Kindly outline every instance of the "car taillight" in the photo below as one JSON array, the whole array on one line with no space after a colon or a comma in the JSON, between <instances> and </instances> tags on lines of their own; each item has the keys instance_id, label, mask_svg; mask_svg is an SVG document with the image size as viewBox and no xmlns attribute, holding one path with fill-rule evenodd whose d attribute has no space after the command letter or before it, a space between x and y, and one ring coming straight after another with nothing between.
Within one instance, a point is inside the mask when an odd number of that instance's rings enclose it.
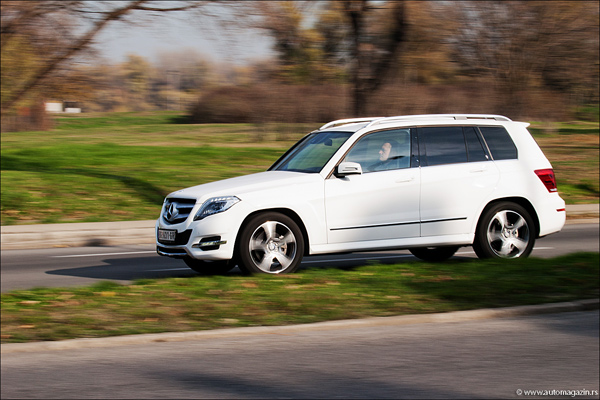
<instances>
[{"instance_id":1,"label":"car taillight","mask_svg":"<svg viewBox=\"0 0 600 400\"><path fill-rule=\"evenodd\" d=\"M549 192L557 192L557 188L555 176L553 170L554 169L544 169L540 170L536 170L534 171L543 183Z\"/></svg>"}]
</instances>

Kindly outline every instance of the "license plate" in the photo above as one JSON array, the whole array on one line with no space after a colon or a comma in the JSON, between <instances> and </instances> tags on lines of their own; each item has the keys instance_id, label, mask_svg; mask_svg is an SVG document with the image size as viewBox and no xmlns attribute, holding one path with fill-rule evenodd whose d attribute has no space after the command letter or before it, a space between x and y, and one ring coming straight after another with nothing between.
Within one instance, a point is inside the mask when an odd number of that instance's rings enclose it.
<instances>
[{"instance_id":1,"label":"license plate","mask_svg":"<svg viewBox=\"0 0 600 400\"><path fill-rule=\"evenodd\" d=\"M159 229L158 232L158 237L159 241L174 242L176 238L177 231L175 230L167 230Z\"/></svg>"}]
</instances>

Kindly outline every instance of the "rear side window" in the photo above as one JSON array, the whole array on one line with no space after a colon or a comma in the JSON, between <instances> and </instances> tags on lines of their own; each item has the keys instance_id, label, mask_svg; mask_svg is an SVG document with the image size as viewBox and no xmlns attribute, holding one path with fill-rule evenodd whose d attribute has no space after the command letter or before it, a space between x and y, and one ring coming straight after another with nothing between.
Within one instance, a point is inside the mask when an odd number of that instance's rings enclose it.
<instances>
[{"instance_id":1,"label":"rear side window","mask_svg":"<svg viewBox=\"0 0 600 400\"><path fill-rule=\"evenodd\" d=\"M468 161L471 162L487 161L489 159L485 151L478 135L474 127L470 126L464 127L464 132L467 145L468 155Z\"/></svg>"},{"instance_id":2,"label":"rear side window","mask_svg":"<svg viewBox=\"0 0 600 400\"><path fill-rule=\"evenodd\" d=\"M479 128L494 160L517 159L517 149L506 129L502 127L479 126Z\"/></svg>"},{"instance_id":3,"label":"rear side window","mask_svg":"<svg viewBox=\"0 0 600 400\"><path fill-rule=\"evenodd\" d=\"M420 143L423 144L425 156L425 165L433 166L436 165L467 162L468 160L466 145L462 127L426 127L419 130Z\"/></svg>"}]
</instances>

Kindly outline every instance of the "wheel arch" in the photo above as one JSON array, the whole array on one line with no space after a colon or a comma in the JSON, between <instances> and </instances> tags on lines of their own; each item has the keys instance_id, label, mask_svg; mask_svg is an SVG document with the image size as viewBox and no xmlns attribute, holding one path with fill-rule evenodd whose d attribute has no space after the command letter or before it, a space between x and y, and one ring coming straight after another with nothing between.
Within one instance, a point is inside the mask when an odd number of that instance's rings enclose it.
<instances>
[{"instance_id":1,"label":"wheel arch","mask_svg":"<svg viewBox=\"0 0 600 400\"><path fill-rule=\"evenodd\" d=\"M539 239L540 225L539 218L537 213L534 207L528 199L521 197L505 197L492 200L482 209L477 218L476 228L478 230L482 215L490 208L499 203L504 202L511 202L519 205L525 209L530 215L534 222L535 233L534 237Z\"/></svg>"},{"instance_id":2,"label":"wheel arch","mask_svg":"<svg viewBox=\"0 0 600 400\"><path fill-rule=\"evenodd\" d=\"M234 248L234 255L238 249L240 237L243 230L242 227L251 219L260 214L272 212L276 212L284 215L292 219L298 226L302 233L303 238L304 242L304 252L303 256L309 255L309 237L305 226L302 220L298 214L294 211L290 209L286 208L270 208L266 209L262 209L254 211L246 216L241 225L237 233Z\"/></svg>"}]
</instances>

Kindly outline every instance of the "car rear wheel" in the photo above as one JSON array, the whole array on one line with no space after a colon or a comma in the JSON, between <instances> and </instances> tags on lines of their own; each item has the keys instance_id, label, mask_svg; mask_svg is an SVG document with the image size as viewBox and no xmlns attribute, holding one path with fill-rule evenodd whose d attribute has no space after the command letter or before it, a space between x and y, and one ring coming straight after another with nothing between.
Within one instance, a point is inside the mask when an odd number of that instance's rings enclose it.
<instances>
[{"instance_id":1,"label":"car rear wheel","mask_svg":"<svg viewBox=\"0 0 600 400\"><path fill-rule=\"evenodd\" d=\"M246 224L241 233L238 244L238 259L240 263L240 268L250 273L263 273L276 274L293 272L299 267L304 251L304 241L302 233L298 226L291 218L279 213L272 212L257 215Z\"/></svg>"},{"instance_id":2,"label":"car rear wheel","mask_svg":"<svg viewBox=\"0 0 600 400\"><path fill-rule=\"evenodd\" d=\"M441 262L446 260L452 257L456 252L460 248L457 246L441 246L437 247L428 247L412 248L408 250L416 257L422 260L430 262Z\"/></svg>"},{"instance_id":3,"label":"car rear wheel","mask_svg":"<svg viewBox=\"0 0 600 400\"><path fill-rule=\"evenodd\" d=\"M475 236L473 247L476 253L479 258L509 258L507 259L528 257L533 248L536 236L534 223L532 218L526 209L517 204L508 202L501 202L486 210L481 216Z\"/></svg>"},{"instance_id":4,"label":"car rear wheel","mask_svg":"<svg viewBox=\"0 0 600 400\"><path fill-rule=\"evenodd\" d=\"M235 267L235 263L228 261L210 261L200 260L194 259L188 256L183 259L187 266L198 273L205 275L215 275L224 274L228 272Z\"/></svg>"}]
</instances>

